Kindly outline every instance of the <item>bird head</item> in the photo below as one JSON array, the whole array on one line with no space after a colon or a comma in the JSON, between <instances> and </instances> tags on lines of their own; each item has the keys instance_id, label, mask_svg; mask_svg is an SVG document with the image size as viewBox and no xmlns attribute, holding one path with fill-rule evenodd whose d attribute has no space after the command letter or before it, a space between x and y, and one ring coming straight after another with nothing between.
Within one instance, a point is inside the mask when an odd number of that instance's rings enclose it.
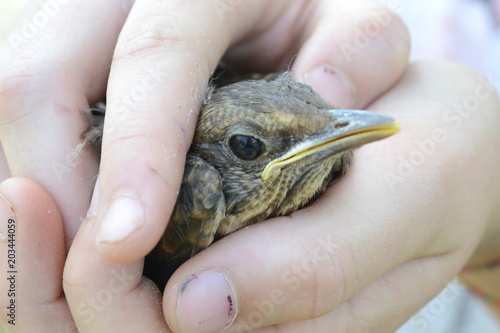
<instances>
[{"instance_id":1,"label":"bird head","mask_svg":"<svg viewBox=\"0 0 500 333\"><path fill-rule=\"evenodd\" d=\"M393 118L375 112L337 109L306 85L293 81L289 72L268 80L243 81L216 89L208 98L200 116L191 150L215 167L221 174L225 194L228 200L226 204L228 211L234 215L241 211L240 219L249 219L249 224L259 219L286 214L305 205L335 179L343 175L348 166L352 150L364 144L384 138L398 132L399 128Z\"/></svg>"}]
</instances>

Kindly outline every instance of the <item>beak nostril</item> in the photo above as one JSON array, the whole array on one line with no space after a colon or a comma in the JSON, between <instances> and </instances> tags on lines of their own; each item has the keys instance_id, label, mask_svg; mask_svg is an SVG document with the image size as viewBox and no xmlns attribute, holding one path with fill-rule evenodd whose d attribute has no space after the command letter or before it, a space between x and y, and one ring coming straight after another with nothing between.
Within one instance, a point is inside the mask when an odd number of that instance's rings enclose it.
<instances>
[{"instance_id":1,"label":"beak nostril","mask_svg":"<svg viewBox=\"0 0 500 333\"><path fill-rule=\"evenodd\" d=\"M344 122L340 122L335 125L336 130L337 128L341 128L345 127L349 125L349 122L345 121Z\"/></svg>"}]
</instances>

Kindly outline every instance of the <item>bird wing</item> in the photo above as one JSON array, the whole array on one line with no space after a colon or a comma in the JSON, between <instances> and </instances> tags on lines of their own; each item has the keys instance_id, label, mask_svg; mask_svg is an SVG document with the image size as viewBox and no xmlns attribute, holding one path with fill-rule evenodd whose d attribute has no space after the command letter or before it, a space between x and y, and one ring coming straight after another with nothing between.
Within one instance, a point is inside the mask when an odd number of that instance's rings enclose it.
<instances>
[{"instance_id":1,"label":"bird wing","mask_svg":"<svg viewBox=\"0 0 500 333\"><path fill-rule=\"evenodd\" d=\"M188 154L182 183L175 208L159 246L170 257L186 256L189 258L213 243L215 233L221 221L225 216L226 206L222 186L222 181L219 172L211 165L201 158L192 154Z\"/></svg>"},{"instance_id":2,"label":"bird wing","mask_svg":"<svg viewBox=\"0 0 500 333\"><path fill-rule=\"evenodd\" d=\"M222 189L222 181L219 173L214 167L198 156L188 153L183 178L176 205L165 232L157 247L146 257L144 270L144 274L155 282L162 290L171 276L179 266L212 243L218 226L225 216L225 200Z\"/></svg>"}]
</instances>

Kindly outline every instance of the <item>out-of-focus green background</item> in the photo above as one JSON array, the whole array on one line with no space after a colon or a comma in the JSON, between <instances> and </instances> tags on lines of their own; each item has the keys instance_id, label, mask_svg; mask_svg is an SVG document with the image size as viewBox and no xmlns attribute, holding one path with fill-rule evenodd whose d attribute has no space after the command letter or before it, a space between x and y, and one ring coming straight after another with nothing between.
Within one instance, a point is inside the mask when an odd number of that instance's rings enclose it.
<instances>
[{"instance_id":1,"label":"out-of-focus green background","mask_svg":"<svg viewBox=\"0 0 500 333\"><path fill-rule=\"evenodd\" d=\"M0 42L4 41L8 33L12 27L21 16L21 10L25 7L28 0L7 0L0 0ZM35 0L29 0L30 2Z\"/></svg>"}]
</instances>

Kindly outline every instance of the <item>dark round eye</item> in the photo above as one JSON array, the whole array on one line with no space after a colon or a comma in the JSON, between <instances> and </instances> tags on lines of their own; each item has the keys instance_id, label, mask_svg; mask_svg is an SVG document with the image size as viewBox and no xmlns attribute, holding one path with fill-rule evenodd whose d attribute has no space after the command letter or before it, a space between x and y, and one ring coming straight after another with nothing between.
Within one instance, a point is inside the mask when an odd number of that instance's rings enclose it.
<instances>
[{"instance_id":1,"label":"dark round eye","mask_svg":"<svg viewBox=\"0 0 500 333\"><path fill-rule=\"evenodd\" d=\"M240 135L236 135L231 137L229 143L231 149L235 156L243 160L254 160L262 153L263 147L262 143L257 139L251 136Z\"/></svg>"}]
</instances>

